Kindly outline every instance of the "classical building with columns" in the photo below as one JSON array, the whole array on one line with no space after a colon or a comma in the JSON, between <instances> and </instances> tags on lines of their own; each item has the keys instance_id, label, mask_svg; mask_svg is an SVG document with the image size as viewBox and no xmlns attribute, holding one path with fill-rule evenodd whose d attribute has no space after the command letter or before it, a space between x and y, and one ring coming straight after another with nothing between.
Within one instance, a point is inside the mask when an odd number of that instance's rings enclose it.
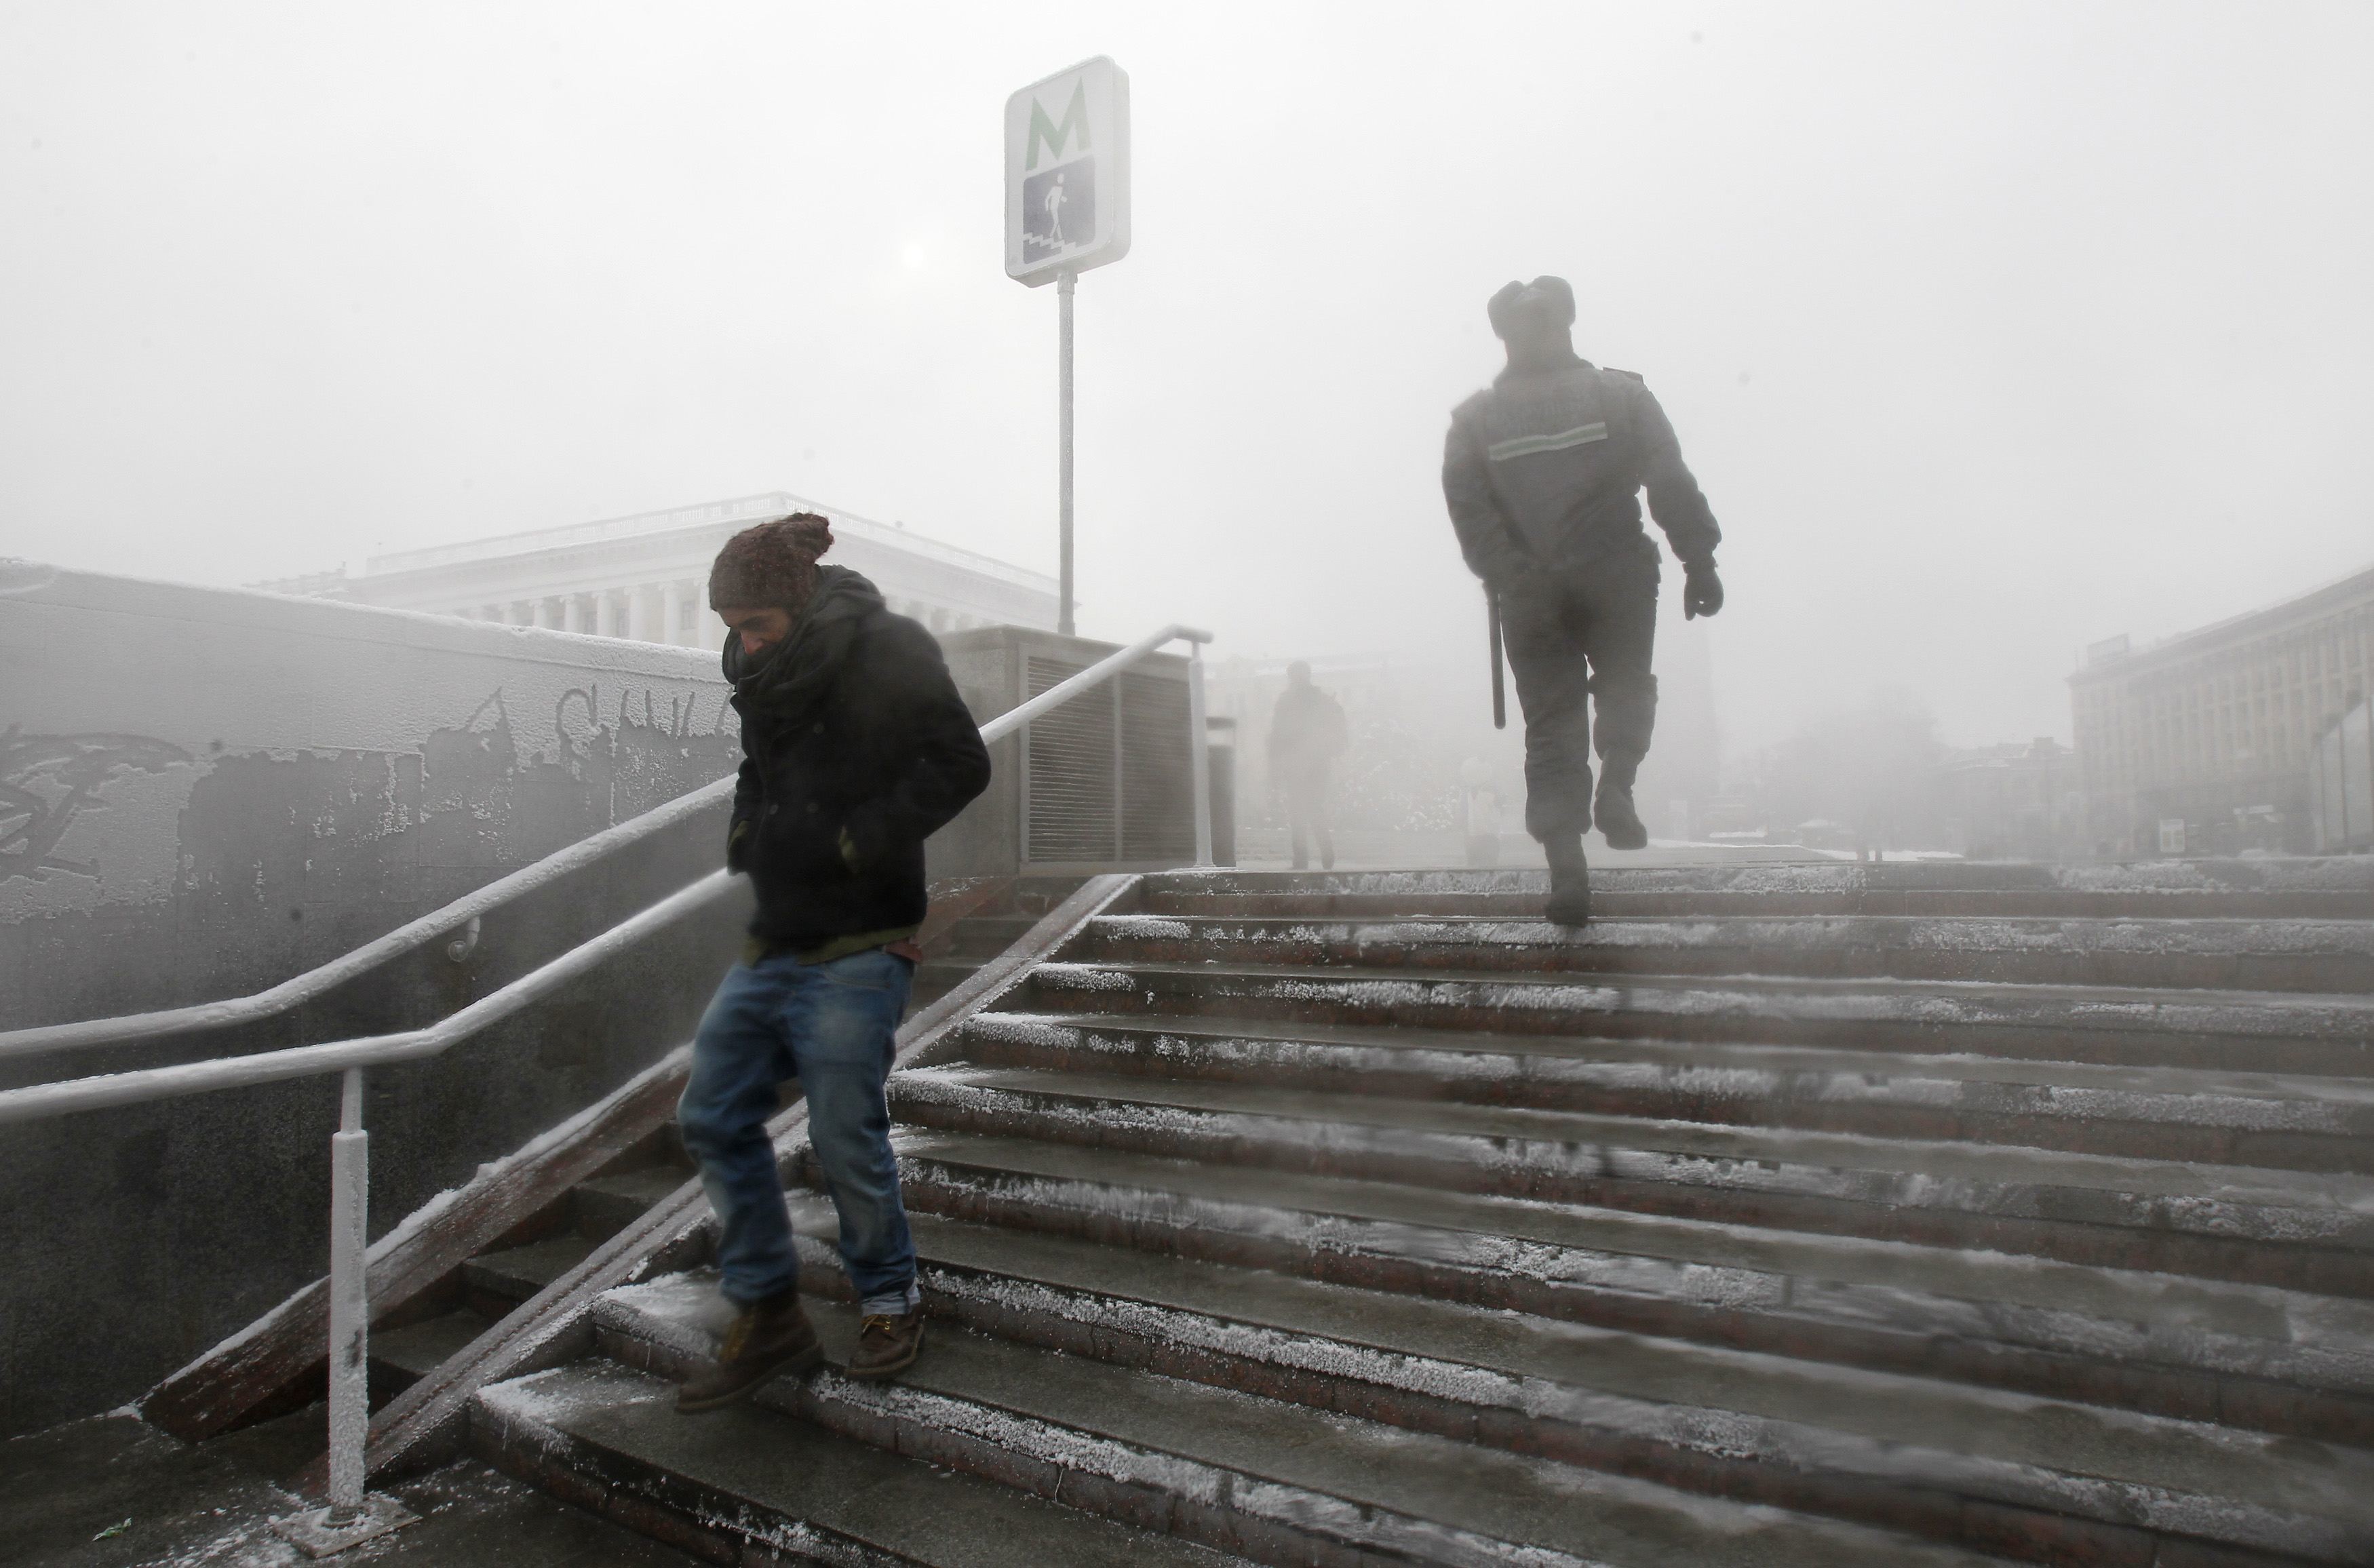
<instances>
[{"instance_id":1,"label":"classical building with columns","mask_svg":"<svg viewBox=\"0 0 2374 1568\"><path fill-rule=\"evenodd\" d=\"M2319 847L2311 820L2311 760L2321 737L2374 690L2374 568L2297 597L2138 649L2123 636L2095 644L2071 682L2076 747L2093 851L2104 855L2228 854L2246 849L2309 851Z\"/></svg>"},{"instance_id":2,"label":"classical building with columns","mask_svg":"<svg viewBox=\"0 0 2374 1568\"><path fill-rule=\"evenodd\" d=\"M940 633L998 625L1052 630L1057 619L1058 583L1050 577L790 494L778 492L699 506L370 556L360 568L252 584L261 590L682 646L721 648L724 629L705 602L709 566L728 536L755 521L804 509L829 517L836 542L826 560L861 571L880 588L894 608Z\"/></svg>"}]
</instances>

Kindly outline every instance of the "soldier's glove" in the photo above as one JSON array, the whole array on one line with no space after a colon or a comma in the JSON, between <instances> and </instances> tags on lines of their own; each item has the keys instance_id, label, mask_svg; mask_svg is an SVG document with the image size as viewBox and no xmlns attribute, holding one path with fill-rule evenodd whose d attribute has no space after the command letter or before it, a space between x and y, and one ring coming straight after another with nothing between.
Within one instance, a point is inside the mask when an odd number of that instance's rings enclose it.
<instances>
[{"instance_id":1,"label":"soldier's glove","mask_svg":"<svg viewBox=\"0 0 2374 1568\"><path fill-rule=\"evenodd\" d=\"M746 869L748 841L752 829L752 822L746 818L735 824L730 831L726 853L726 864L729 873L739 873Z\"/></svg>"},{"instance_id":2,"label":"soldier's glove","mask_svg":"<svg viewBox=\"0 0 2374 1568\"><path fill-rule=\"evenodd\" d=\"M1724 591L1713 562L1686 564L1683 599L1686 620L1716 614L1724 605Z\"/></svg>"}]
</instances>

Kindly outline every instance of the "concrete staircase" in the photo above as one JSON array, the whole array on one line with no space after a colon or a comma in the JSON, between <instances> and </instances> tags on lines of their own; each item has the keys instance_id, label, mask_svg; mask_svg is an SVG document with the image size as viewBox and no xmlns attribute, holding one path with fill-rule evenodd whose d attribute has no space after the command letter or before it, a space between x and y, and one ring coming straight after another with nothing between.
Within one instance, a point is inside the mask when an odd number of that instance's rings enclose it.
<instances>
[{"instance_id":1,"label":"concrete staircase","mask_svg":"<svg viewBox=\"0 0 2374 1568\"><path fill-rule=\"evenodd\" d=\"M934 1323L924 1358L900 1385L782 1379L729 1415L678 1419L667 1400L723 1328L711 1277L699 1270L612 1291L594 1308L591 1355L483 1390L471 1417L479 1454L559 1493L712 1557L922 1563L1936 1564L2001 1560L2175 1567L2374 1561L2374 862L2111 868L1775 866L1607 872L1597 925L1576 934L1538 924L1539 873L1154 876L892 1082L892 1105ZM854 1332L819 1193L793 1192L809 1279L837 1363Z\"/></svg>"},{"instance_id":2,"label":"concrete staircase","mask_svg":"<svg viewBox=\"0 0 2374 1568\"><path fill-rule=\"evenodd\" d=\"M442 1281L372 1328L368 1342L370 1400L375 1410L437 1369L546 1287L586 1260L600 1245L670 1198L697 1174L672 1120L659 1126L594 1175L573 1184L491 1246L464 1260Z\"/></svg>"},{"instance_id":3,"label":"concrete staircase","mask_svg":"<svg viewBox=\"0 0 2374 1568\"><path fill-rule=\"evenodd\" d=\"M973 976L984 965L1009 948L1087 880L1083 877L1045 875L1002 879L990 895L971 905L967 914L922 941L924 957L914 977L909 1015L922 1012Z\"/></svg>"},{"instance_id":4,"label":"concrete staircase","mask_svg":"<svg viewBox=\"0 0 2374 1568\"><path fill-rule=\"evenodd\" d=\"M375 1326L369 1342L371 1402L376 1410L442 1365L548 1286L584 1262L601 1245L668 1199L696 1174L671 1119L585 1178L571 1185L497 1241ZM910 1008L916 1012L936 1001L1018 940L1085 880L1074 876L1004 879L969 905L967 913L927 936Z\"/></svg>"}]
</instances>

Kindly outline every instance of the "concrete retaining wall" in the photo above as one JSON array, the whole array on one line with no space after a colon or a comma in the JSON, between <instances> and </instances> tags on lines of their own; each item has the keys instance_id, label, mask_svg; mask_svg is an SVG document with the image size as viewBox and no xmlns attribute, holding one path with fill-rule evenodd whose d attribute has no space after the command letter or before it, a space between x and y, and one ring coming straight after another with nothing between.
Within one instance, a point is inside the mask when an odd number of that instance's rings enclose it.
<instances>
[{"instance_id":1,"label":"concrete retaining wall","mask_svg":"<svg viewBox=\"0 0 2374 1568\"><path fill-rule=\"evenodd\" d=\"M303 600L85 574L17 574L0 602L0 1029L246 994L312 966L516 867L730 771L739 755L715 654ZM334 1083L322 1080L0 1129L0 1434L28 1431L130 1398L323 1270ZM633 959L436 1061L376 1073L370 1089L375 1231L605 1092L687 1034L735 948L741 910L732 907L650 942ZM478 950L458 964L433 948L275 1024L190 1040L5 1063L5 1085L420 1024L502 983L719 863L723 816L713 814L487 921Z\"/></svg>"}]
</instances>

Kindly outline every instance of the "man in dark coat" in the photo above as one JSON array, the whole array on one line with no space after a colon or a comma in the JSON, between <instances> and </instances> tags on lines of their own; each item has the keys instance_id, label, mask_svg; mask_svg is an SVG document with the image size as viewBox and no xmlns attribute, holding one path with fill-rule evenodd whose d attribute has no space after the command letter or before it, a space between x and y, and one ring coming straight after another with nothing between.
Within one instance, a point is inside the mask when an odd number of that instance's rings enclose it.
<instances>
[{"instance_id":1,"label":"man in dark coat","mask_svg":"<svg viewBox=\"0 0 2374 1568\"><path fill-rule=\"evenodd\" d=\"M781 1371L813 1367L822 1349L798 1302L793 1230L765 1121L779 1108L778 1083L796 1075L805 1094L811 1143L839 1218L839 1246L863 1318L850 1375L885 1379L911 1365L922 1345L923 1321L911 1241L890 1144L884 1089L917 954L912 942L926 912L923 841L987 786L991 761L934 639L917 622L889 612L877 590L855 571L816 564L831 542L827 519L805 512L753 526L730 539L711 569L709 598L730 630L723 657L745 752L728 837L728 867L750 875L758 904L744 957L722 983L699 1029L678 1121L719 1218L723 1293L738 1310L718 1363L685 1384L678 1408L701 1410L734 1401Z\"/></svg>"},{"instance_id":2,"label":"man in dark coat","mask_svg":"<svg viewBox=\"0 0 2374 1568\"><path fill-rule=\"evenodd\" d=\"M1596 823L1611 848L1641 848L1648 840L1631 793L1652 731L1657 689L1651 667L1660 555L1642 527L1639 491L1685 569L1685 617L1717 614L1724 600L1713 556L1721 533L1659 404L1637 374L1595 367L1576 356L1569 338L1576 307L1566 281L1551 276L1505 286L1488 303L1489 321L1507 348L1507 369L1454 412L1443 467L1444 494L1464 557L1497 602L1526 726L1526 830L1544 845L1551 873L1550 919L1580 925L1589 918L1589 882L1581 837ZM1591 703L1596 699L1601 774L1593 801Z\"/></svg>"},{"instance_id":3,"label":"man in dark coat","mask_svg":"<svg viewBox=\"0 0 2374 1568\"><path fill-rule=\"evenodd\" d=\"M1333 869L1334 853L1328 811L1328 793L1333 765L1349 744L1344 710L1331 695L1312 685L1310 664L1298 661L1287 667L1287 685L1274 708L1268 755L1274 783L1284 792L1287 807L1291 860L1295 869L1307 869L1310 851L1315 847L1323 869Z\"/></svg>"}]
</instances>

